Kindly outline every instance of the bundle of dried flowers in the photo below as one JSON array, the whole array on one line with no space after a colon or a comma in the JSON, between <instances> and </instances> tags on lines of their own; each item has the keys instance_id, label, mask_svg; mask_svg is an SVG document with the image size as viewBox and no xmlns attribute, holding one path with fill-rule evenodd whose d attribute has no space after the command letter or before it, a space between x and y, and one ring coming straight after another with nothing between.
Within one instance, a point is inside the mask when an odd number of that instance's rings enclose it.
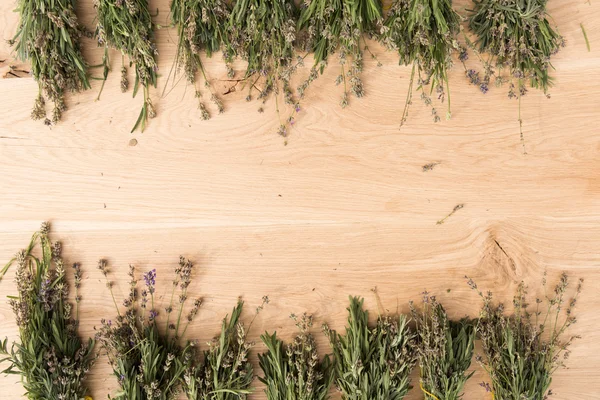
<instances>
[{"instance_id":1,"label":"bundle of dried flowers","mask_svg":"<svg viewBox=\"0 0 600 400\"><path fill-rule=\"evenodd\" d=\"M19 0L16 10L20 16L17 33L9 43L14 44L18 58L31 64L31 74L38 83L39 91L31 115L34 120L43 119L46 125L58 122L66 109L65 96L67 91L76 92L90 88L87 72L87 65L81 52L80 38L83 34L74 11L75 1L71 0ZM53 102L52 118L47 118L45 105L46 99Z\"/></svg>"},{"instance_id":2,"label":"bundle of dried flowers","mask_svg":"<svg viewBox=\"0 0 600 400\"><path fill-rule=\"evenodd\" d=\"M277 337L275 331L272 335L265 333L260 337L267 347L268 351L259 355L259 364L266 376L258 378L266 385L265 392L269 400L324 400L329 398L328 391L334 379L334 372L333 365L328 355L320 360L315 341L310 331L313 321L311 316L304 314L299 318L292 313L291 317L295 322L300 331L291 344L284 345L283 341Z\"/></svg>"},{"instance_id":3,"label":"bundle of dried flowers","mask_svg":"<svg viewBox=\"0 0 600 400\"><path fill-rule=\"evenodd\" d=\"M363 69L363 50L370 51L365 41L365 35L373 35L383 23L381 0L305 0L298 23L299 28L304 34L302 45L306 51L314 53L314 65L307 80L299 86L298 91L301 98L309 86L318 76L318 71L322 73L332 54L338 52L341 67L341 71L336 80L336 85L343 84L344 90L340 104L345 108L349 102L349 92L359 98L364 96L364 89L361 77Z\"/></svg>"},{"instance_id":4,"label":"bundle of dried flowers","mask_svg":"<svg viewBox=\"0 0 600 400\"><path fill-rule=\"evenodd\" d=\"M247 340L247 331L240 319L243 307L243 302L239 300L230 317L225 317L222 323L220 336L216 337L209 345L209 349L203 352L204 360L200 361L195 355L188 360L182 382L185 394L189 400L229 400L246 399L247 395L251 393L251 385L254 377L252 364L248 360L248 356L253 344ZM264 296L262 305L257 308L257 314L269 300Z\"/></svg>"},{"instance_id":5,"label":"bundle of dried flowers","mask_svg":"<svg viewBox=\"0 0 600 400\"><path fill-rule=\"evenodd\" d=\"M579 336L570 336L564 338L567 329L577 321L573 313L584 280L579 280L574 296L569 301L566 294L569 283L567 274L563 273L552 294L547 294L545 273L542 283L547 305L545 312L540 309L544 301L536 298L535 312L530 310L527 298L527 288L522 281L519 285L513 303L514 309L512 315L507 315L503 304L494 305L491 291L484 295L477 287L474 281L467 277L469 286L478 292L484 301L477 327L478 334L481 339L485 356L476 358L491 377L492 385L485 383L480 384L488 391L493 392L495 398L506 400L519 400L523 399L544 400L551 394L550 386L553 373L559 368L564 366L564 362L570 355L569 347Z\"/></svg>"},{"instance_id":6,"label":"bundle of dried flowers","mask_svg":"<svg viewBox=\"0 0 600 400\"><path fill-rule=\"evenodd\" d=\"M420 368L420 386L426 399L441 400L457 400L461 398L466 381L472 376L474 372L466 373L471 364L476 333L475 326L470 320L464 319L457 321L450 320L444 308L435 297L423 292L423 306L421 311L416 310L411 301L411 312L413 319L416 323L417 339L417 351Z\"/></svg>"},{"instance_id":7,"label":"bundle of dried flowers","mask_svg":"<svg viewBox=\"0 0 600 400\"><path fill-rule=\"evenodd\" d=\"M350 297L348 325L344 335L339 334L325 326L324 329L331 343L335 359L336 384L342 394L342 398L348 400L400 400L405 396L410 388L410 374L416 362L415 345L415 336L410 332L406 317L402 315L396 317L386 316L378 316L376 325L370 328L368 324L368 312L362 308L364 300L357 297Z\"/></svg>"},{"instance_id":8,"label":"bundle of dried flowers","mask_svg":"<svg viewBox=\"0 0 600 400\"><path fill-rule=\"evenodd\" d=\"M246 101L252 100L254 91L258 92L257 99L264 103L271 93L274 94L279 121L278 133L283 136L287 136L287 125L293 122L293 116L283 119L280 114L279 95L283 94L285 104L295 106L290 83L290 78L301 62L301 57L295 64L294 53L294 43L296 39L296 20L297 8L292 0L237 0L233 6L228 26L228 41L225 51L226 60L231 61L234 57L238 57L248 62L246 71L241 81L248 90ZM259 112L264 111L261 105Z\"/></svg>"},{"instance_id":9,"label":"bundle of dried flowers","mask_svg":"<svg viewBox=\"0 0 600 400\"><path fill-rule=\"evenodd\" d=\"M451 119L451 104L448 73L453 64L452 55L458 51L460 59L466 59L467 55L466 51L455 38L460 31L460 16L452 9L452 0L394 0L384 26L381 30L380 39L384 45L393 51L397 51L400 57L400 64L407 65L412 65L412 69L407 96L401 119L400 127L406 122L409 107L411 103L415 78L417 78L417 88L421 93L420 97L427 106L432 106L431 111L435 122L439 122L440 118L430 96L435 90L438 100L443 102L447 99L447 109L446 118Z\"/></svg>"},{"instance_id":10,"label":"bundle of dried flowers","mask_svg":"<svg viewBox=\"0 0 600 400\"><path fill-rule=\"evenodd\" d=\"M170 301L165 308L167 315L166 329L161 330L157 322L158 310L155 306L156 271L152 270L143 274L144 287L138 297L137 282L133 265L129 268L130 284L129 296L123 301L124 313L120 311L112 290L113 282L108 280L109 268L105 260L99 260L98 268L106 278L106 285L110 290L118 315L115 321L103 319L96 335L97 341L101 344L107 355L114 374L117 378L120 389L115 395L114 399L173 399L180 391L180 381L185 371L185 367L191 356L190 350L191 344L180 346L180 339L197 313L202 299L195 300L193 307L184 318L183 311L187 298L187 291L191 280L192 262L181 257L175 273ZM175 305L175 288L179 288L178 306ZM177 318L170 323L170 314L177 312Z\"/></svg>"},{"instance_id":11,"label":"bundle of dried flowers","mask_svg":"<svg viewBox=\"0 0 600 400\"><path fill-rule=\"evenodd\" d=\"M183 68L185 78L195 89L195 96L199 102L198 106L203 120L208 120L211 116L202 99L202 92L196 83L198 71L202 74L204 85L210 92L210 98L217 108L219 113L225 111L222 102L211 87L201 58L201 52L205 51L208 57L221 49L221 45L227 41L227 24L230 12L227 4L222 0L173 0L171 4L171 19L177 30L179 39L177 49L175 64L177 69Z\"/></svg>"},{"instance_id":12,"label":"bundle of dried flowers","mask_svg":"<svg viewBox=\"0 0 600 400\"><path fill-rule=\"evenodd\" d=\"M138 118L131 132L139 127L144 131L148 118L155 118L156 112L149 95L149 87L157 84L157 67L156 58L158 52L153 39L153 27L152 18L148 6L148 0L95 0L95 6L97 10L97 23L96 34L100 45L105 47L104 65L108 65L107 47L113 48L121 52L123 56L121 71L121 91L126 92L129 86L124 57L128 56L130 65L135 68L135 78L133 92L134 98L141 84L143 88L144 102Z\"/></svg>"},{"instance_id":13,"label":"bundle of dried flowers","mask_svg":"<svg viewBox=\"0 0 600 400\"><path fill-rule=\"evenodd\" d=\"M527 92L527 81L532 88L540 89L549 97L548 90L553 83L548 71L553 67L549 59L565 46L565 39L550 25L546 8L547 0L475 0L474 8L469 18L469 28L476 36L476 42L472 46L479 52L488 54L490 58L484 61L484 76L472 69L466 69L466 75L470 82L479 87L483 93L487 93L492 77L497 87L507 82L509 86L508 98L519 100L519 120L521 139L524 147L520 104L522 98Z\"/></svg>"},{"instance_id":14,"label":"bundle of dried flowers","mask_svg":"<svg viewBox=\"0 0 600 400\"><path fill-rule=\"evenodd\" d=\"M61 256L61 246L59 242L52 243L49 237L49 224L44 222L39 232L34 234L27 249L21 251L2 270L0 278L4 275L12 263L17 262L16 282L19 296L9 296L19 329L20 343L14 343L10 350L6 339L0 342L0 353L3 357L0 361L11 363L2 373L21 375L23 385L28 399L53 399L80 400L88 393L83 381L95 359L93 352L94 342L90 339L86 342L82 342L77 333L80 296L79 291L82 280L82 272L79 264L73 264L76 308L74 314L68 299L68 286L64 262ZM32 253L39 242L41 249L41 258L35 257Z\"/></svg>"}]
</instances>

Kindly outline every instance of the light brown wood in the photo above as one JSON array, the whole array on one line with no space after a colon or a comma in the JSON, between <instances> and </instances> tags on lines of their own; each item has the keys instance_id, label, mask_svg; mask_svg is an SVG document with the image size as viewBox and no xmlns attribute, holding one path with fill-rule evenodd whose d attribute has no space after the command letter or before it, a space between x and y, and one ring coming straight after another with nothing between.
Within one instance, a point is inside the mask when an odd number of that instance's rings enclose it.
<instances>
[{"instance_id":1,"label":"light brown wood","mask_svg":"<svg viewBox=\"0 0 600 400\"><path fill-rule=\"evenodd\" d=\"M467 274L508 302L518 281L524 278L535 292L546 268L553 284L562 269L587 281L577 312L579 321L571 332L584 336L573 345L568 369L557 371L553 384L554 400L600 400L600 293L600 157L598 93L600 89L600 2L551 0L548 6L568 44L554 59L556 84L550 100L533 90L523 101L526 156L519 141L516 102L507 100L505 89L494 89L484 96L466 83L460 64L452 71L452 120L433 125L428 110L415 98L406 127L397 130L410 70L397 66L393 55L373 44L383 68L368 59L364 75L366 96L344 111L338 105L341 89L332 85L338 70L334 62L311 90L286 145L275 133L278 125L272 99L265 106L265 114L256 113L257 102L245 103L243 92L223 96L227 112L201 122L192 90L181 83L164 98L159 98L174 55L175 32L163 28L157 33L162 87L152 92L158 115L143 133L129 133L142 103L119 91L119 55L112 53L113 68L100 102L94 101L100 87L68 98L69 109L60 125L49 128L28 118L37 87L31 78L0 79L0 260L7 260L24 245L42 220L51 219L55 236L63 242L67 260L82 262L85 271L82 334L91 335L100 318L114 316L113 306L95 263L106 256L116 271L117 294L126 290L126 268L130 262L142 269L157 268L163 294L180 253L197 261L198 270L191 288L207 301L188 336L205 342L218 332L219 321L241 295L247 302L247 318L265 294L273 300L256 320L250 336L276 329L287 339L295 332L289 313L313 312L318 325L326 321L336 328L344 326L348 294L364 295L374 314L377 306L370 289L377 287L385 308L406 311L408 299L418 300L424 288L438 295L453 316L476 315L480 302L462 278ZM116 386L103 357L89 376L94 399L105 398ZM0 3L0 38L10 39L18 23L12 0ZM7 303L0 301L0 335L15 339L18 331ZM217 90L226 90L224 69L219 56L205 62ZM475 364L476 373L466 388L465 400L488 398L478 383L488 378ZM16 399L23 391L15 377L0 378L0 400ZM78 4L82 21L92 27L93 9L91 0ZM168 0L151 1L160 10L156 22L166 24ZM0 285L2 296L15 293L11 272ZM4 73L13 55L2 40L0 54ZM88 41L86 55L95 63L103 51ZM585 25L593 51L587 52L579 23ZM465 205L441 225L435 224L459 204ZM432 171L422 172L422 165L439 162ZM259 384L252 399L265 399ZM462 13L469 0L460 0L455 5ZM417 387L407 398L422 399ZM316 328L323 351L328 347Z\"/></svg>"}]
</instances>

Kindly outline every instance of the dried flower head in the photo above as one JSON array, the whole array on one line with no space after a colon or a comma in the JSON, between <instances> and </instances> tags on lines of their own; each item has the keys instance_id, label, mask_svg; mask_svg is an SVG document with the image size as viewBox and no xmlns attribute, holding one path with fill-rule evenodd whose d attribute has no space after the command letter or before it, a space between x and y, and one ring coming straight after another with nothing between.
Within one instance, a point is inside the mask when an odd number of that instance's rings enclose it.
<instances>
[{"instance_id":1,"label":"dried flower head","mask_svg":"<svg viewBox=\"0 0 600 400\"><path fill-rule=\"evenodd\" d=\"M155 113L149 95L149 86L157 87L158 67L155 59L158 54L154 39L152 18L148 6L148 0L95 0L95 6L97 10L97 21L96 34L99 45L114 48L129 58L130 64L135 68L135 79L133 93L135 98L140 84L143 88L144 96L144 103L132 132L139 127L144 131L148 117L152 119ZM126 89L128 85L128 81L122 70L121 90ZM105 53L104 64L108 63L108 53Z\"/></svg>"},{"instance_id":2,"label":"dried flower head","mask_svg":"<svg viewBox=\"0 0 600 400\"><path fill-rule=\"evenodd\" d=\"M300 318L292 314L291 318L295 321L300 332L289 345L284 344L282 340L278 338L276 332L271 335L266 333L260 336L268 351L259 355L259 364L265 376L258 379L266 385L265 392L268 400L278 400L284 398L288 400L324 400L328 398L328 391L334 379L334 371L333 364L328 355L320 359L315 341L310 331L312 324L312 317L304 313Z\"/></svg>"},{"instance_id":3,"label":"dried flower head","mask_svg":"<svg viewBox=\"0 0 600 400\"><path fill-rule=\"evenodd\" d=\"M87 388L84 384L84 379L95 360L93 339L83 343L77 333L81 278L81 270L78 263L74 265L77 309L74 317L68 298L68 286L63 261L60 255L61 246L57 243L52 244L49 237L49 225L45 223L39 231L33 235L28 248L18 253L1 272L0 276L4 275L13 262L17 262L16 280L18 296L9 300L20 331L20 343L8 348L8 340L0 341L1 362L6 362L10 364L2 373L20 375L28 398L35 399L80 399L87 395ZM32 253L39 242L42 257L38 259Z\"/></svg>"},{"instance_id":4,"label":"dried flower head","mask_svg":"<svg viewBox=\"0 0 600 400\"><path fill-rule=\"evenodd\" d=\"M529 304L527 287L522 281L518 286L513 302L513 313L508 316L503 304L494 304L491 291L485 294L478 290L473 281L469 279L469 284L483 298L483 305L477 326L477 332L481 339L485 357L476 358L489 374L492 382L491 388L495 398L512 400L531 399L544 400L549 394L552 375L556 369L562 367L569 354L569 347L579 336L574 335L565 337L568 328L576 322L573 312L578 296L581 291L583 280L579 280L572 299L568 301L567 292L569 284L568 276L563 273L553 292L549 294L546 288L546 277L542 281L546 299L535 299L535 311ZM546 302L546 310L542 308Z\"/></svg>"},{"instance_id":5,"label":"dried flower head","mask_svg":"<svg viewBox=\"0 0 600 400\"><path fill-rule=\"evenodd\" d=\"M405 396L410 387L410 374L416 362L417 357L415 351L414 335L410 332L407 319L402 314L396 317L386 316L378 316L375 327L368 327L368 311L363 309L364 300L357 297L350 297L349 316L345 334L339 334L325 326L324 329L331 343L335 359L336 383L342 394L342 399L363 399L378 400L401 399Z\"/></svg>"},{"instance_id":6,"label":"dried flower head","mask_svg":"<svg viewBox=\"0 0 600 400\"><path fill-rule=\"evenodd\" d=\"M49 1L36 2L24 0L19 0L16 9L20 16L17 32L10 43L14 45L18 58L31 64L31 74L38 84L39 90L31 115L32 119L37 120L41 119L55 125L61 118L63 113L66 109L65 97L67 92L77 92L90 88L87 72L87 64L82 55L80 42L82 31L74 11L74 1ZM51 120L46 117L45 98L53 102L53 107Z\"/></svg>"}]
</instances>

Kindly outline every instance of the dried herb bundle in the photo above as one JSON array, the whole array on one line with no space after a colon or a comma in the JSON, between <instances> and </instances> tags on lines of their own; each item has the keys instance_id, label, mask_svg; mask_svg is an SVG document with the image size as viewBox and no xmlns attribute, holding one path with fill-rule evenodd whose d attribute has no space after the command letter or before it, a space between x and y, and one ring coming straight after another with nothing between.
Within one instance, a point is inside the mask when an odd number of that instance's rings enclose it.
<instances>
[{"instance_id":1,"label":"dried herb bundle","mask_svg":"<svg viewBox=\"0 0 600 400\"><path fill-rule=\"evenodd\" d=\"M433 118L436 123L441 119L432 103L431 95L435 92L437 97L442 103L447 99L447 109L446 118L451 119L451 104L448 75L448 71L453 65L452 56L455 52L459 52L459 58L466 59L466 51L455 38L460 31L460 16L452 9L452 0L394 0L389 14L381 31L380 39L384 45L390 49L397 51L400 57L400 64L407 65L412 65L412 69L408 92L401 120L400 127L406 122L409 106L412 102L413 88L415 77L417 78L417 88L421 93L421 98L426 105L431 107ZM430 87L428 94L425 87Z\"/></svg>"},{"instance_id":2,"label":"dried herb bundle","mask_svg":"<svg viewBox=\"0 0 600 400\"><path fill-rule=\"evenodd\" d=\"M123 57L128 56L130 65L135 68L135 78L133 92L133 98L137 94L140 84L143 88L144 102L138 118L131 132L140 127L143 132L148 118L155 118L156 112L149 95L149 86L157 86L157 73L158 67L155 59L158 53L154 40L152 17L148 7L148 0L95 0L95 6L97 10L97 23L96 34L100 45L113 48L121 52ZM121 70L121 88L123 92L127 91L129 84L126 67L124 61ZM104 64L108 64L108 53L105 52Z\"/></svg>"},{"instance_id":3,"label":"dried herb bundle","mask_svg":"<svg viewBox=\"0 0 600 400\"><path fill-rule=\"evenodd\" d=\"M466 71L467 77L471 83L477 85L483 93L487 92L493 76L495 84L499 86L508 81L509 85L508 98L519 100L519 121L523 146L522 123L520 105L521 99L527 92L527 80L532 88L542 89L546 96L553 82L548 71L553 67L549 59L565 45L565 40L550 24L546 10L547 0L476 0L469 19L469 26L476 36L475 48L479 52L489 54L489 59L484 61L485 72L482 78L477 71L470 69ZM507 69L507 74L502 73Z\"/></svg>"},{"instance_id":4,"label":"dried herb bundle","mask_svg":"<svg viewBox=\"0 0 600 400\"><path fill-rule=\"evenodd\" d=\"M159 328L157 321L158 311L154 304L156 277L155 269L143 274L144 287L138 297L137 282L133 265L129 268L130 286L128 298L123 301L124 313L120 312L112 290L113 282L108 280L109 269L106 261L100 260L98 267L105 277L118 314L115 322L103 319L96 335L97 340L106 352L114 375L117 377L120 389L115 395L114 399L172 399L180 392L179 383L185 371L185 366L191 355L189 350L191 345L180 346L179 341L201 306L201 299L196 300L186 318L185 327L182 326L182 315L187 296L187 290L191 281L192 263L181 257L175 272L176 277L174 281L169 305L164 309L168 316L164 332ZM178 308L174 303L174 292L179 287ZM177 319L171 322L169 317L174 310L178 313Z\"/></svg>"},{"instance_id":5,"label":"dried herb bundle","mask_svg":"<svg viewBox=\"0 0 600 400\"><path fill-rule=\"evenodd\" d=\"M235 2L230 17L228 27L229 31L228 42L225 52L228 60L238 57L247 61L248 65L242 81L248 89L247 102L252 99L254 90L258 92L257 99L264 103L270 94L274 93L280 123L278 133L283 136L287 135L287 125L292 122L293 116L281 120L278 96L282 93L286 104L295 105L289 80L301 62L301 58L294 64L294 43L296 39L296 20L297 8L292 0L240 0Z\"/></svg>"},{"instance_id":6,"label":"dried herb bundle","mask_svg":"<svg viewBox=\"0 0 600 400\"><path fill-rule=\"evenodd\" d=\"M251 384L254 378L252 365L248 360L248 355L252 345L247 339L247 333L243 325L240 321L243 306L243 302L239 301L237 305L233 310L230 318L226 317L222 323L220 336L216 337L209 345L209 349L205 351L203 363L196 365L196 356L189 359L182 381L184 392L189 400L229 400L244 399L251 391Z\"/></svg>"},{"instance_id":7,"label":"dried herb bundle","mask_svg":"<svg viewBox=\"0 0 600 400\"><path fill-rule=\"evenodd\" d=\"M277 337L275 331L272 335L265 333L260 337L267 347L268 351L259 355L259 364L266 376L258 378L266 385L265 392L269 400L324 400L329 398L328 392L334 377L333 365L328 355L320 360L315 341L310 331L312 324L312 317L305 314L299 318L292 314L291 318L295 320L296 324L300 331L291 344L286 345Z\"/></svg>"},{"instance_id":8,"label":"dried herb bundle","mask_svg":"<svg viewBox=\"0 0 600 400\"><path fill-rule=\"evenodd\" d=\"M83 34L74 11L75 0L19 0L16 10L20 16L17 33L9 43L14 44L18 58L31 64L31 73L38 84L39 90L31 115L34 120L43 119L46 125L58 122L66 109L65 96L68 91L77 92L90 88L87 72L87 65L81 52L80 38ZM46 117L46 99L53 101L52 119Z\"/></svg>"},{"instance_id":9,"label":"dried herb bundle","mask_svg":"<svg viewBox=\"0 0 600 400\"><path fill-rule=\"evenodd\" d=\"M79 291L82 279L82 273L79 264L73 264L76 308L74 314L68 299L68 285L64 263L61 257L61 246L58 242L52 243L49 237L49 224L44 222L39 232L34 234L27 249L21 251L2 270L0 277L4 275L12 263L17 262L16 281L19 295L15 297L9 295L9 302L15 314L20 336L20 343L14 343L9 350L7 340L0 341L0 353L3 357L0 361L11 363L2 373L20 375L28 399L52 399L81 400L87 393L87 389L83 382L96 357L93 353L94 342L90 339L86 342L82 342L77 333L80 296ZM39 242L41 249L41 258L35 257L32 252Z\"/></svg>"},{"instance_id":10,"label":"dried herb bundle","mask_svg":"<svg viewBox=\"0 0 600 400\"><path fill-rule=\"evenodd\" d=\"M336 80L336 84L344 84L344 91L340 105L346 107L349 101L349 92L359 98L364 96L364 91L361 75L363 68L363 50L369 51L364 38L365 35L372 35L383 22L381 0L305 0L298 24L300 30L305 34L303 46L307 52L314 52L314 65L308 79L297 89L302 98L306 89L318 76L317 69L322 73L332 54L338 52L342 71Z\"/></svg>"},{"instance_id":11,"label":"dried herb bundle","mask_svg":"<svg viewBox=\"0 0 600 400\"><path fill-rule=\"evenodd\" d=\"M435 297L423 292L423 307L421 311L416 310L411 301L411 313L416 324L418 339L417 350L420 369L420 385L426 399L441 400L457 400L461 398L466 381L472 376L473 372L467 374L466 370L470 367L474 349L474 343L476 334L475 325L467 319L456 321L449 320L445 310Z\"/></svg>"},{"instance_id":12,"label":"dried herb bundle","mask_svg":"<svg viewBox=\"0 0 600 400\"><path fill-rule=\"evenodd\" d=\"M469 279L469 284L484 300L477 327L482 343L485 358L476 357L490 375L493 385L482 384L488 391L492 391L495 398L506 400L519 400L523 399L544 400L552 393L549 389L554 371L564 365L564 361L569 357L569 347L578 336L564 337L567 329L577 321L573 313L584 280L579 280L574 296L568 301L567 294L569 283L567 275L563 273L552 294L548 294L546 288L546 273L542 282L545 294L546 308L545 312L540 309L544 301L537 297L535 311L530 310L527 298L527 287L521 281L513 300L513 314L507 315L503 304L494 305L491 291L484 295L478 289L474 281Z\"/></svg>"},{"instance_id":13,"label":"dried herb bundle","mask_svg":"<svg viewBox=\"0 0 600 400\"><path fill-rule=\"evenodd\" d=\"M201 58L201 51L206 52L207 56L211 57L213 53L220 50L222 43L227 42L227 30L226 26L230 12L227 4L222 0L173 0L171 4L171 19L177 30L179 38L175 62L177 69L183 68L184 74L187 81L195 87L195 95L199 100L199 109L203 120L210 119L210 114L202 99L202 92L196 84L196 76L199 71L204 79L205 86L211 93L210 98L221 114L224 110L223 104L211 88Z\"/></svg>"},{"instance_id":14,"label":"dried herb bundle","mask_svg":"<svg viewBox=\"0 0 600 400\"><path fill-rule=\"evenodd\" d=\"M339 334L325 326L324 328L332 346L335 359L336 383L342 394L342 398L348 400L400 400L405 396L410 388L410 374L416 362L416 356L414 346L414 335L410 332L407 319L402 315L396 317L384 316L379 316L375 327L368 327L368 312L363 309L364 300L351 296L350 301L348 324L345 335Z\"/></svg>"}]
</instances>

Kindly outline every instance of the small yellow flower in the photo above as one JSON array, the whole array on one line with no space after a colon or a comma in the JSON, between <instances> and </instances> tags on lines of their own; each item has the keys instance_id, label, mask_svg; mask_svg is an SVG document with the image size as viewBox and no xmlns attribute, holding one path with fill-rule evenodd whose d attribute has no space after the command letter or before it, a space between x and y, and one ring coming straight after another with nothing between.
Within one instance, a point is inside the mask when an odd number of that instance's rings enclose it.
<instances>
[{"instance_id":1,"label":"small yellow flower","mask_svg":"<svg viewBox=\"0 0 600 400\"><path fill-rule=\"evenodd\" d=\"M86 396L85 395L84 400L92 400L94 399L90 396Z\"/></svg>"}]
</instances>

